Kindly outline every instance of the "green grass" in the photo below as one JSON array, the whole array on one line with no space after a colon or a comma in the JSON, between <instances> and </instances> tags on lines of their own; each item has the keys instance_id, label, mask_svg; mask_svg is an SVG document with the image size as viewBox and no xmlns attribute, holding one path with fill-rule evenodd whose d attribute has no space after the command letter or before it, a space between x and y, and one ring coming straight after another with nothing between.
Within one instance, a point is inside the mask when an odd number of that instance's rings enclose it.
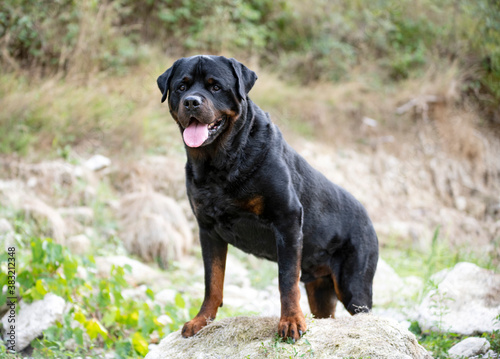
<instances>
[{"instance_id":1,"label":"green grass","mask_svg":"<svg viewBox=\"0 0 500 359\"><path fill-rule=\"evenodd\" d=\"M432 283L431 276L441 270L451 268L459 262L465 261L474 263L481 267L498 271L498 267L494 265L492 257L481 255L473 251L468 247L457 248L450 245L448 240L440 235L439 226L434 233L431 244L431 248L427 251L415 249L407 243L395 242L391 242L381 249L381 255L396 271L400 275L404 277L412 275L420 277L424 280L424 288L422 293L414 300L419 301L430 290L436 287L436 283ZM419 343L437 359L444 359L449 358L447 352L451 347L467 337L453 333L423 332L419 326L418 322L414 321L409 328L416 336ZM487 338L491 345L500 349L500 335L497 330L492 333L484 333L483 337ZM446 311L446 308L439 307L438 310Z\"/></svg>"},{"instance_id":2,"label":"green grass","mask_svg":"<svg viewBox=\"0 0 500 359\"><path fill-rule=\"evenodd\" d=\"M448 354L448 350L454 345L458 343L466 337L451 333L439 333L433 332L423 333L417 323L413 322L410 329L416 336L419 343L428 351L432 353L433 358L438 359L445 359L449 358Z\"/></svg>"},{"instance_id":3,"label":"green grass","mask_svg":"<svg viewBox=\"0 0 500 359\"><path fill-rule=\"evenodd\" d=\"M482 253L479 253L469 246L452 246L448 238L441 235L439 227L437 227L432 238L430 248L426 250L416 248L412 244L410 240L390 239L381 247L381 257L385 259L395 270L399 275L404 277L412 275L420 277L427 281L434 274L441 270L455 266L458 262L470 262L487 269L494 270L498 270L493 256L486 256Z\"/></svg>"}]
</instances>

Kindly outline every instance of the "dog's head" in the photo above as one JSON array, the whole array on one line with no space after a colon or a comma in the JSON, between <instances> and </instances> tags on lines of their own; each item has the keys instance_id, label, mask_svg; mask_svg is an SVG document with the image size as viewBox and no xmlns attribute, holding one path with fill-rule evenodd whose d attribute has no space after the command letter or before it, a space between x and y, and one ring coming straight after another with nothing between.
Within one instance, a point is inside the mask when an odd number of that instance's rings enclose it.
<instances>
[{"instance_id":1,"label":"dog's head","mask_svg":"<svg viewBox=\"0 0 500 359\"><path fill-rule=\"evenodd\" d=\"M158 77L157 82L159 88L162 93L162 103L168 98L168 102L171 115L178 124L182 132L185 144L190 147L199 147L208 145L213 142L231 127L241 114L242 102L246 100L247 94L253 86L257 78L256 74L238 61L220 56L209 56L202 55L178 59L171 67Z\"/></svg>"}]
</instances>

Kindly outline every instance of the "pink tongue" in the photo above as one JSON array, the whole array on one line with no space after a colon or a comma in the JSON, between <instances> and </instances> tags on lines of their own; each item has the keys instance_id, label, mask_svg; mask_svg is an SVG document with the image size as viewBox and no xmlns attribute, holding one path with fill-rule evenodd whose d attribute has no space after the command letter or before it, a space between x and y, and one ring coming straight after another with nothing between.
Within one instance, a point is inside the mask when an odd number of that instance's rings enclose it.
<instances>
[{"instance_id":1,"label":"pink tongue","mask_svg":"<svg viewBox=\"0 0 500 359\"><path fill-rule=\"evenodd\" d=\"M187 146L192 147L198 147L202 145L204 141L208 138L208 124L203 124L195 120L184 130L183 135L184 140Z\"/></svg>"}]
</instances>

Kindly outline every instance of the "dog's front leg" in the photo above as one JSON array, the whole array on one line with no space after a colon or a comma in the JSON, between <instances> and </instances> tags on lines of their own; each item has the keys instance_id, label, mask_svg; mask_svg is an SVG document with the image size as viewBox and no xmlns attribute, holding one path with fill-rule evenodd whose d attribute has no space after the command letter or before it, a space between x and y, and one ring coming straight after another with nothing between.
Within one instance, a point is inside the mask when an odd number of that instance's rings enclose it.
<instances>
[{"instance_id":1,"label":"dog's front leg","mask_svg":"<svg viewBox=\"0 0 500 359\"><path fill-rule=\"evenodd\" d=\"M222 305L223 297L223 288L225 267L227 252L227 243L216 237L210 237L206 230L200 229L200 240L204 265L205 275L205 295L203 303L199 312L193 319L185 324L182 330L182 336L189 337L195 334L209 322L215 318L219 307Z\"/></svg>"},{"instance_id":2,"label":"dog's front leg","mask_svg":"<svg viewBox=\"0 0 500 359\"><path fill-rule=\"evenodd\" d=\"M279 335L284 339L291 337L294 343L306 331L307 327L304 316L300 307L300 293L299 284L302 249L302 208L300 207L282 216L274 224L277 245L277 249L279 273L279 286L281 301L281 316L278 329Z\"/></svg>"}]
</instances>

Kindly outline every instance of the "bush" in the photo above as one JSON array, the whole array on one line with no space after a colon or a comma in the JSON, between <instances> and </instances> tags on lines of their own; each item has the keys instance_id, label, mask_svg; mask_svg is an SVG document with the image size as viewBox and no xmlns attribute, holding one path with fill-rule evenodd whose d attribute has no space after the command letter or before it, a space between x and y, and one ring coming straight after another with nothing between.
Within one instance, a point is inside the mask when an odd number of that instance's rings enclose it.
<instances>
[{"instance_id":1,"label":"bush","mask_svg":"<svg viewBox=\"0 0 500 359\"><path fill-rule=\"evenodd\" d=\"M77 354L90 353L93 349L102 348L115 351L117 358L142 358L148 351L148 345L173 330L177 330L182 323L188 319L185 300L179 294L173 304L162 307L158 305L125 298L121 294L123 290L131 287L124 279L125 274L131 268L113 266L108 278L102 278L97 275L93 258L74 256L64 247L48 239L32 238L29 242L30 250L21 261L21 252L17 250L17 281L19 285L19 295L25 303L41 299L49 292L61 296L67 303L71 303L71 309L64 314L63 321L46 330L42 339L37 339L31 343L35 350L33 357L60 357L67 354L71 357ZM166 325L158 322L157 317L166 313L172 321ZM3 270L0 274L0 288L7 284L7 276ZM68 349L64 346L70 339L77 347ZM154 292L148 288L146 293L150 299L154 300ZM0 296L0 305L5 304L6 296ZM7 262L5 253L0 258L0 263ZM86 273L83 277L82 270Z\"/></svg>"},{"instance_id":2,"label":"bush","mask_svg":"<svg viewBox=\"0 0 500 359\"><path fill-rule=\"evenodd\" d=\"M110 68L114 68L131 63L135 55L126 50L132 47L130 40L122 35L121 30L116 24L119 18L119 2L58 0L51 1L14 0L0 2L0 41L2 63L13 68L36 68L41 70L42 74L49 74L61 71L65 73L75 70L79 73L85 73Z\"/></svg>"},{"instance_id":3,"label":"bush","mask_svg":"<svg viewBox=\"0 0 500 359\"><path fill-rule=\"evenodd\" d=\"M488 118L500 122L500 5L494 0L469 1L465 0L372 1L364 0L331 2L323 0L304 2L296 0L217 0L206 2L191 0L146 0L97 0L80 2L69 0L48 1L14 0L0 4L0 43L1 63L12 68L38 68L43 72L86 73L106 69L118 70L141 59L140 46L145 43L158 44L174 56L202 53L229 53L246 58L251 57L285 76L305 83L313 81L337 81L346 79L354 69L360 68L365 72L373 72L386 81L396 81L417 75L435 62L458 62L469 75L465 84L469 94L485 107Z\"/></svg>"}]
</instances>

